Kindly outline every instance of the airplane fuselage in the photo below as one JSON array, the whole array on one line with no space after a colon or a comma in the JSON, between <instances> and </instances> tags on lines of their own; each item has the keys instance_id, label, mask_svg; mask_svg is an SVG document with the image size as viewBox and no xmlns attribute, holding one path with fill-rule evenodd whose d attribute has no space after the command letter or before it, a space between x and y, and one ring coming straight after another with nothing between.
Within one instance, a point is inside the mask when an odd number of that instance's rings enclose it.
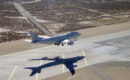
<instances>
[{"instance_id":1,"label":"airplane fuselage","mask_svg":"<svg viewBox=\"0 0 130 80\"><path fill-rule=\"evenodd\" d=\"M42 38L41 39L39 42L40 43L45 43L43 44L47 43L46 44L57 42L57 43L66 39L73 39L79 36L81 34L76 33L78 34L67 33L69 34L59 35L61 36L56 36L49 38L46 39Z\"/></svg>"},{"instance_id":2,"label":"airplane fuselage","mask_svg":"<svg viewBox=\"0 0 130 80\"><path fill-rule=\"evenodd\" d=\"M32 41L30 42L34 43L47 44L53 44L58 45L62 44L63 47L64 44L73 45L74 43L74 41L70 39L75 39L76 41L76 37L80 36L81 34L77 32L72 32L58 36L54 36L49 38L44 38L39 36L33 32L29 32L30 36L32 39Z\"/></svg>"}]
</instances>

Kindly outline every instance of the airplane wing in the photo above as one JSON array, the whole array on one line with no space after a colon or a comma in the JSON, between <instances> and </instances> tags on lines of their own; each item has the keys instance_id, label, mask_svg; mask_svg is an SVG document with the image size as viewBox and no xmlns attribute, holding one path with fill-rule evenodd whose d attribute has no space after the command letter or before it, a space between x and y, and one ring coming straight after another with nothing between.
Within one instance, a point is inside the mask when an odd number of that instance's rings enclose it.
<instances>
[{"instance_id":1,"label":"airplane wing","mask_svg":"<svg viewBox=\"0 0 130 80\"><path fill-rule=\"evenodd\" d=\"M75 71L73 63L65 62L64 65L65 65L68 70L69 68L69 70L73 76L75 73Z\"/></svg>"},{"instance_id":2,"label":"airplane wing","mask_svg":"<svg viewBox=\"0 0 130 80\"><path fill-rule=\"evenodd\" d=\"M45 36L39 35L39 37L41 37L45 39L50 38L49 36Z\"/></svg>"},{"instance_id":3,"label":"airplane wing","mask_svg":"<svg viewBox=\"0 0 130 80\"><path fill-rule=\"evenodd\" d=\"M47 39L51 37L47 36L37 35L40 37L44 39ZM24 41L31 43L33 41L30 39L25 39Z\"/></svg>"},{"instance_id":4,"label":"airplane wing","mask_svg":"<svg viewBox=\"0 0 130 80\"><path fill-rule=\"evenodd\" d=\"M57 40L55 43L54 41L55 45L60 45L62 41L65 41L63 40Z\"/></svg>"},{"instance_id":5,"label":"airplane wing","mask_svg":"<svg viewBox=\"0 0 130 80\"><path fill-rule=\"evenodd\" d=\"M23 41L31 43L32 41L33 40L26 39Z\"/></svg>"}]
</instances>

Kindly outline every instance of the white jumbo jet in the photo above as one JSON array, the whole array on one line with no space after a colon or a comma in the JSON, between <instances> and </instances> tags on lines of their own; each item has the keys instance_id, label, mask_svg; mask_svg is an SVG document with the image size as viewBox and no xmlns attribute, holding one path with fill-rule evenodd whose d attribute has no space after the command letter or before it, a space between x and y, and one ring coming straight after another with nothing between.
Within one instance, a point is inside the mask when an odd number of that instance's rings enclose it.
<instances>
[{"instance_id":1,"label":"white jumbo jet","mask_svg":"<svg viewBox=\"0 0 130 80\"><path fill-rule=\"evenodd\" d=\"M29 32L29 35L33 39L30 41L31 43L35 43L36 44L36 43L39 43L39 44L54 44L54 45L57 45L57 46L61 44L63 47L66 43L67 45L73 45L75 40L76 41L76 38L78 37L82 34L79 33L78 32L74 32L74 31L70 32L66 34L60 35L59 36L49 37L48 38L43 37L36 34L34 32L31 31ZM74 39L74 40L73 40ZM26 40L27 41L27 40ZM29 41L28 42L29 42Z\"/></svg>"}]
</instances>

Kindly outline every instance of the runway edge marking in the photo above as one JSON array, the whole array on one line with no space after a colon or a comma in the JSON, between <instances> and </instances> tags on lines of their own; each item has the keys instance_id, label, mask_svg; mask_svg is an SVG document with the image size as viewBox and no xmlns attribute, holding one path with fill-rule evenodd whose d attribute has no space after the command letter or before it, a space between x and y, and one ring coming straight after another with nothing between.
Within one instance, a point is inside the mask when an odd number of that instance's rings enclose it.
<instances>
[{"instance_id":1,"label":"runway edge marking","mask_svg":"<svg viewBox=\"0 0 130 80\"><path fill-rule=\"evenodd\" d=\"M9 80L11 80L14 74L15 73L18 66L16 65L13 70L11 74L8 79Z\"/></svg>"},{"instance_id":2,"label":"runway edge marking","mask_svg":"<svg viewBox=\"0 0 130 80\"><path fill-rule=\"evenodd\" d=\"M83 50L83 54L84 58L85 66L87 65L87 60L85 52L85 50Z\"/></svg>"}]
</instances>

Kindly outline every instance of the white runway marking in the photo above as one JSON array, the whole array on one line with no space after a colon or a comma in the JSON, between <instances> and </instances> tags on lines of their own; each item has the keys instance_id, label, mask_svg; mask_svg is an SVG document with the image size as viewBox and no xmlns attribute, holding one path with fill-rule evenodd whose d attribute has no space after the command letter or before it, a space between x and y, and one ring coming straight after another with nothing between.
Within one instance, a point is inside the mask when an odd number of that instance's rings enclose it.
<instances>
[{"instance_id":1,"label":"white runway marking","mask_svg":"<svg viewBox=\"0 0 130 80\"><path fill-rule=\"evenodd\" d=\"M8 79L9 80L11 80L18 66L15 66L11 74Z\"/></svg>"},{"instance_id":2,"label":"white runway marking","mask_svg":"<svg viewBox=\"0 0 130 80\"><path fill-rule=\"evenodd\" d=\"M87 61L85 53L85 50L83 50L83 54L84 58L85 66L87 65Z\"/></svg>"},{"instance_id":3,"label":"white runway marking","mask_svg":"<svg viewBox=\"0 0 130 80\"><path fill-rule=\"evenodd\" d=\"M38 76L39 76L37 72L36 76L36 80L38 80ZM40 62L40 67L42 64L42 59Z\"/></svg>"}]
</instances>

